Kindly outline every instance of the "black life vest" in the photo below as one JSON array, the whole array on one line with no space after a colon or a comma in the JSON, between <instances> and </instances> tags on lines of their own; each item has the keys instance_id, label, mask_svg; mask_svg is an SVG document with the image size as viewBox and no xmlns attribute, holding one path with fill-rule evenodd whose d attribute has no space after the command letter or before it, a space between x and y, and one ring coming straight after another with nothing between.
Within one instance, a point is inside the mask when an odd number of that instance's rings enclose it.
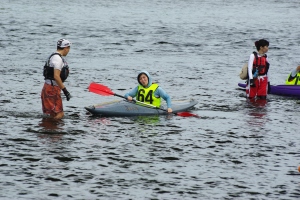
<instances>
[{"instance_id":1,"label":"black life vest","mask_svg":"<svg viewBox=\"0 0 300 200\"><path fill-rule=\"evenodd\" d=\"M67 63L62 57L59 53L54 53L52 54L51 54L47 61L45 63L43 70L43 76L45 77L45 81L47 79L51 80L55 80L54 77L54 68L52 67L50 67L50 61L51 57L55 55L59 55L61 58L64 64L64 65L61 70L60 77L63 83L66 80L69 75L69 67Z\"/></svg>"},{"instance_id":2,"label":"black life vest","mask_svg":"<svg viewBox=\"0 0 300 200\"><path fill-rule=\"evenodd\" d=\"M253 53L255 56L255 58L253 64L253 68L252 73L253 75L256 71L256 70L258 71L258 75L266 75L269 69L269 64L266 59L267 57L266 53L264 56L260 57L258 57L257 52L253 52Z\"/></svg>"}]
</instances>

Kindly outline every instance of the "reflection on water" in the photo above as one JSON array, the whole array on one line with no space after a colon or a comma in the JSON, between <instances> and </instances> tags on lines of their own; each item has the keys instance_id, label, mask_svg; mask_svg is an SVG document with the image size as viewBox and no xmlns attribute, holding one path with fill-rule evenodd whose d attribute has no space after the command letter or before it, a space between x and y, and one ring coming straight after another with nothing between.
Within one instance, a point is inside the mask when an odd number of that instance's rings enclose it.
<instances>
[{"instance_id":1,"label":"reflection on water","mask_svg":"<svg viewBox=\"0 0 300 200\"><path fill-rule=\"evenodd\" d=\"M104 125L108 125L112 123L111 122L109 118L103 117L93 116L89 116L89 121L94 125L100 124Z\"/></svg>"},{"instance_id":2,"label":"reflection on water","mask_svg":"<svg viewBox=\"0 0 300 200\"><path fill-rule=\"evenodd\" d=\"M258 108L262 108L266 106L267 102L267 99L247 99L247 102L254 107Z\"/></svg>"},{"instance_id":3,"label":"reflection on water","mask_svg":"<svg viewBox=\"0 0 300 200\"><path fill-rule=\"evenodd\" d=\"M136 122L144 124L154 125L159 123L160 121L160 116L156 115L154 116L142 116L132 117L131 119Z\"/></svg>"},{"instance_id":4,"label":"reflection on water","mask_svg":"<svg viewBox=\"0 0 300 200\"><path fill-rule=\"evenodd\" d=\"M267 100L265 99L247 99L247 112L246 114L251 117L246 117L248 125L255 127L263 127L267 121L266 115L267 113Z\"/></svg>"},{"instance_id":5,"label":"reflection on water","mask_svg":"<svg viewBox=\"0 0 300 200\"><path fill-rule=\"evenodd\" d=\"M43 127L46 130L51 130L55 131L60 130L63 128L63 121L61 120L56 120L52 118L48 117L50 118L42 118L42 119L39 124L39 126Z\"/></svg>"},{"instance_id":6,"label":"reflection on water","mask_svg":"<svg viewBox=\"0 0 300 200\"><path fill-rule=\"evenodd\" d=\"M52 142L56 142L63 138L63 132L62 132L64 124L63 120L57 120L49 117L46 118L41 118L43 119L39 122L39 126L43 128L38 132L40 133L38 137L42 139L46 139Z\"/></svg>"}]
</instances>

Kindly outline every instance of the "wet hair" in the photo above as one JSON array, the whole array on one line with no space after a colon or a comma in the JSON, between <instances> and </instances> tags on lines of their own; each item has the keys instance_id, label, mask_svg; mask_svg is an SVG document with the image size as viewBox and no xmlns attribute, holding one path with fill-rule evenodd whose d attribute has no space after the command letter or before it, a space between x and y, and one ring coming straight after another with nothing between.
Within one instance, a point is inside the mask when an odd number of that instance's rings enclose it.
<instances>
[{"instance_id":1,"label":"wet hair","mask_svg":"<svg viewBox=\"0 0 300 200\"><path fill-rule=\"evenodd\" d=\"M257 41L256 40L255 45L258 52L260 49L260 47L269 46L269 42L268 41L264 39L261 39Z\"/></svg>"}]
</instances>

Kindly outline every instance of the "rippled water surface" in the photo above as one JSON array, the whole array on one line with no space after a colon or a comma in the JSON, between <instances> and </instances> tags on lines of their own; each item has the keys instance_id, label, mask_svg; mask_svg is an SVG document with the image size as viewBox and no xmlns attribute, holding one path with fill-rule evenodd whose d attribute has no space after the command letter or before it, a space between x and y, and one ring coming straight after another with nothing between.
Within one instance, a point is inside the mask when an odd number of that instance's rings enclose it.
<instances>
[{"instance_id":1,"label":"rippled water surface","mask_svg":"<svg viewBox=\"0 0 300 200\"><path fill-rule=\"evenodd\" d=\"M239 70L254 50L254 40L264 38L270 41L269 60L271 64L270 73L271 84L283 84L288 73L300 63L300 41L299 14L300 4L299 0L281 1L196 0L148 1L139 0L117 1L108 0L100 1L62 1L4 0L0 6L0 69L1 73L0 96L0 199L300 199L300 184L298 171L300 138L299 127L300 106L298 99L269 95L267 102L246 102L244 91L237 88ZM120 118L110 118L92 117L83 107L91 105L120 99L113 96L102 96L88 92L87 88L92 81L108 85L115 93L122 94L137 85L136 76L141 69L146 69L174 100L194 98L200 103L191 111L202 118L171 116ZM73 44L67 58L72 72L65 85L73 96L70 102L64 101L65 117L61 122L42 117L40 94L43 84L42 67L46 58L55 50L56 40L67 37Z\"/></svg>"}]
</instances>

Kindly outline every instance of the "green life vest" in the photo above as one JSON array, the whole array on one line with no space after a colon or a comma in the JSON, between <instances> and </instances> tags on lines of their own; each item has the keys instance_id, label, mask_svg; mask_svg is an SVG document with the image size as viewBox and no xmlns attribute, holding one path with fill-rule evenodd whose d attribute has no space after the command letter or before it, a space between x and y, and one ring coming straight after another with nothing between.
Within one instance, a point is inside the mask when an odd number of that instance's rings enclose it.
<instances>
[{"instance_id":1,"label":"green life vest","mask_svg":"<svg viewBox=\"0 0 300 200\"><path fill-rule=\"evenodd\" d=\"M290 76L292 75L290 73L285 83L287 85L300 85L300 80L299 82L300 77L300 73L299 71L295 77Z\"/></svg>"},{"instance_id":2,"label":"green life vest","mask_svg":"<svg viewBox=\"0 0 300 200\"><path fill-rule=\"evenodd\" d=\"M152 84L150 87L146 88L145 88L141 85L138 86L138 90L137 99L138 101L145 102L145 103L153 105L157 107L160 107L161 102L161 98L159 97L160 98L155 97L154 93L155 91L159 86L158 84Z\"/></svg>"}]
</instances>

